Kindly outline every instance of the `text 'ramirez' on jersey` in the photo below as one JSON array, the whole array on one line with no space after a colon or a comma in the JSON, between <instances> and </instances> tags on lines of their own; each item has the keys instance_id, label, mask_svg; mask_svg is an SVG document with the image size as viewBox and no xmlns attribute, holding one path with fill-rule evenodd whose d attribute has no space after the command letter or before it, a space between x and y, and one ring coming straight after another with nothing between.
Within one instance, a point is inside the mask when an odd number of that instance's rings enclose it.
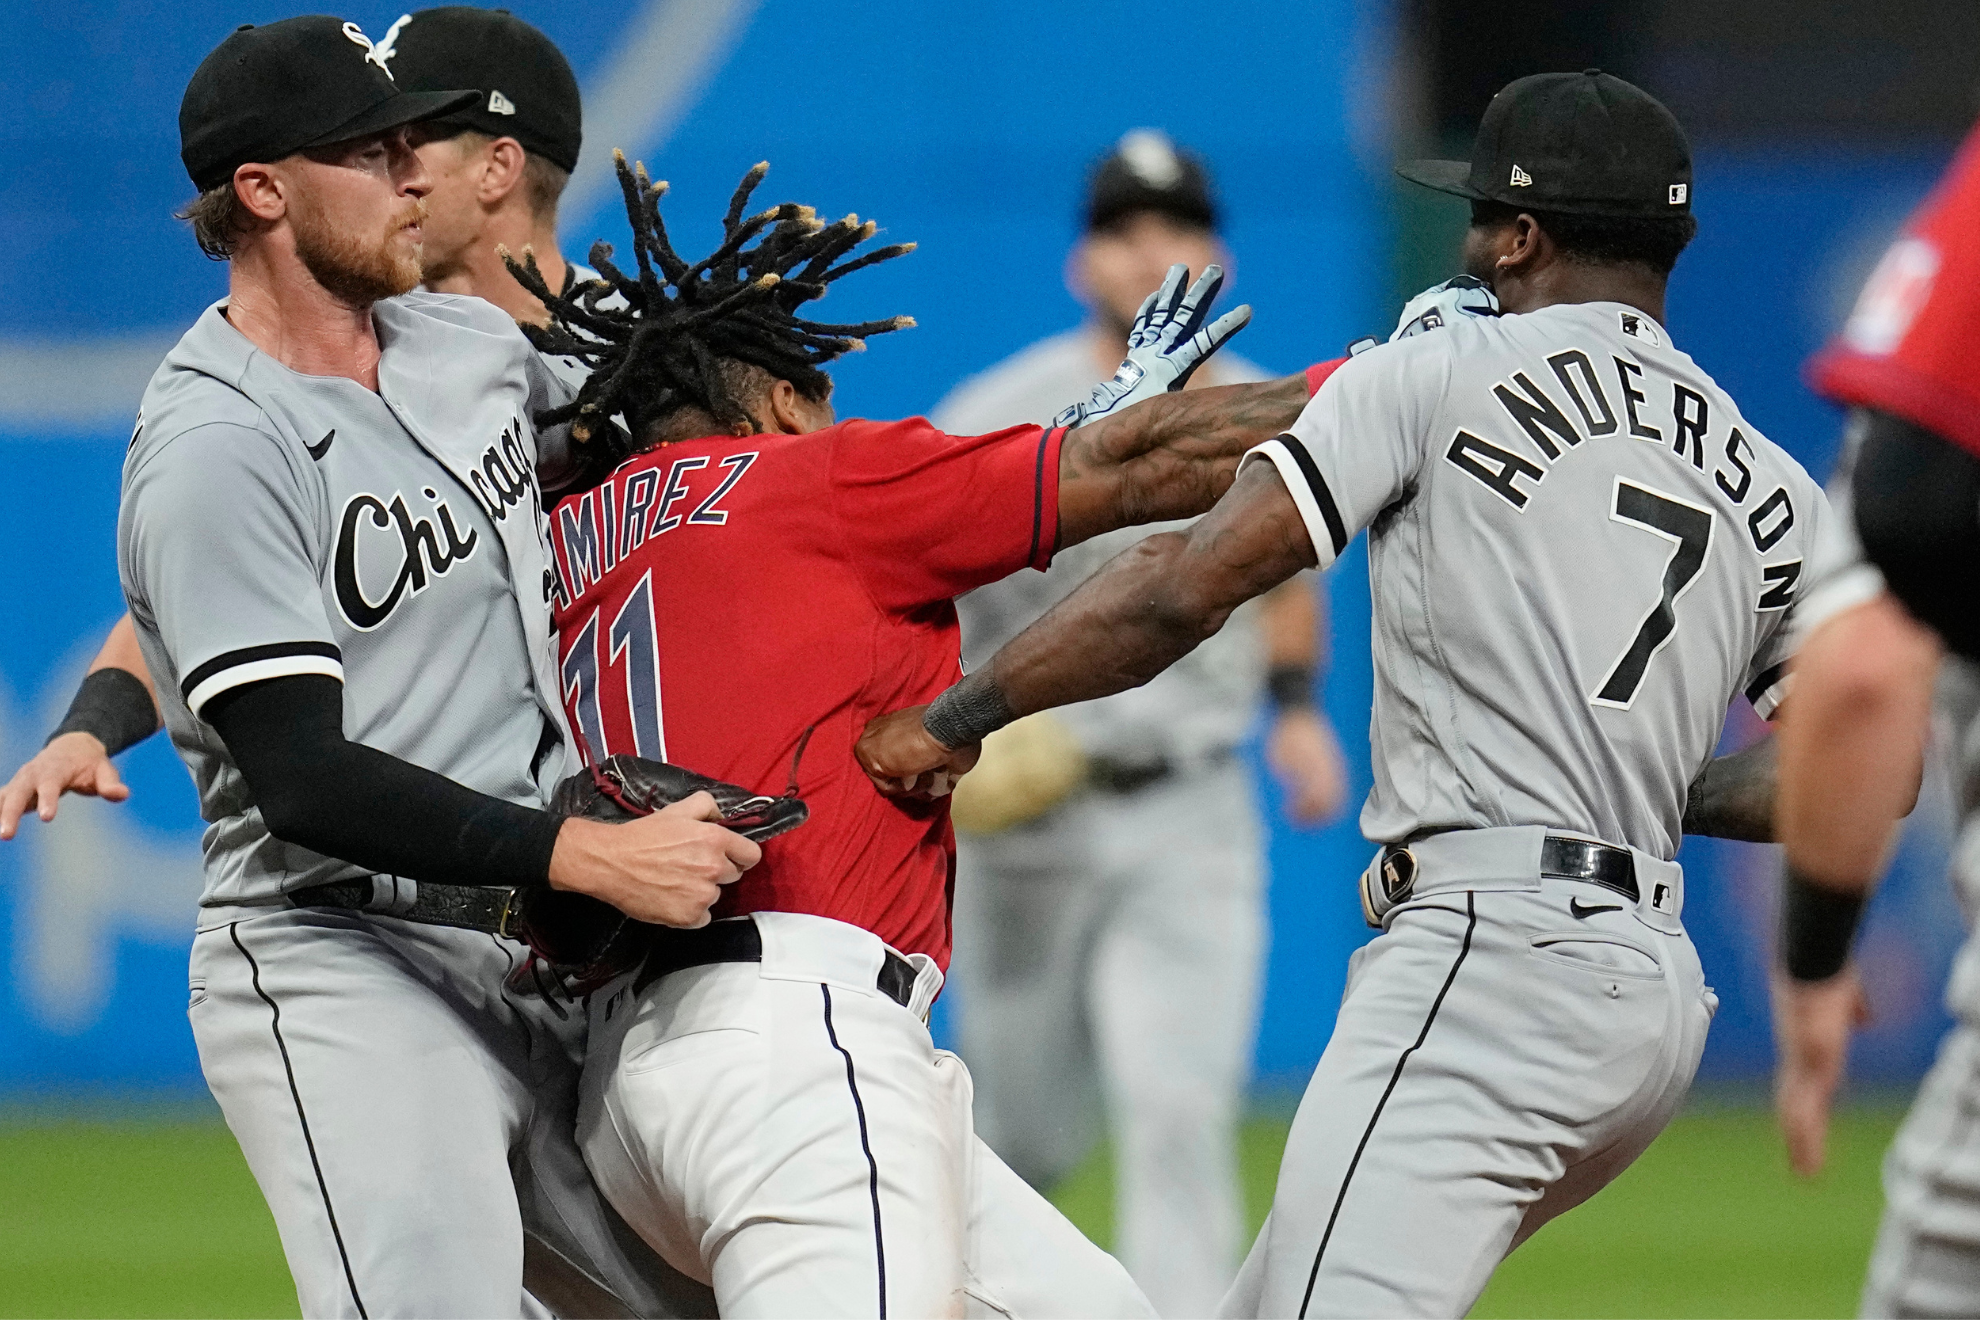
<instances>
[{"instance_id":1,"label":"text 'ramirez' on jersey","mask_svg":"<svg viewBox=\"0 0 1980 1320\"><path fill-rule=\"evenodd\" d=\"M1371 729L1376 781L1361 822L1370 840L1396 841L1436 829L1541 824L1673 857L1688 785L1714 751L1731 698L1743 691L1764 717L1780 699L1789 634L1784 625L1814 532L1828 515L1824 494L1798 463L1746 423L1733 401L1643 312L1605 301L1474 320L1373 349L1340 368L1316 395L1288 434L1253 451L1272 460L1299 508L1323 568L1361 527L1369 527L1376 687Z\"/></svg>"}]
</instances>

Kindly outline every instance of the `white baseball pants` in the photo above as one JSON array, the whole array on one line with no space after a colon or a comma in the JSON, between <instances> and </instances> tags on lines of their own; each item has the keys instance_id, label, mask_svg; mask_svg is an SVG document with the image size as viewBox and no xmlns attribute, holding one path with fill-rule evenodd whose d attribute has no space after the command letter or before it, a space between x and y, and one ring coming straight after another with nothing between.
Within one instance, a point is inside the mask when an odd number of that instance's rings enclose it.
<instances>
[{"instance_id":1,"label":"white baseball pants","mask_svg":"<svg viewBox=\"0 0 1980 1320\"><path fill-rule=\"evenodd\" d=\"M585 1028L583 1008L512 992L503 984L523 951L493 936L338 910L237 908L196 935L191 956L189 1014L205 1076L273 1213L305 1317L507 1317L549 1315L553 1292L525 1274L525 1233L554 1250L642 1316L713 1316L707 1291L672 1272L624 1228L590 1182L575 1144L577 1088Z\"/></svg>"},{"instance_id":2,"label":"white baseball pants","mask_svg":"<svg viewBox=\"0 0 1980 1320\"><path fill-rule=\"evenodd\" d=\"M1539 878L1540 829L1455 831L1414 845L1420 869L1414 898L1393 909L1383 934L1355 954L1335 1030L1299 1107L1282 1164L1273 1209L1220 1312L1232 1316L1460 1316L1466 1314L1505 1255L1550 1219L1587 1199L1628 1166L1669 1122L1693 1079L1716 1002L1681 923L1681 873L1675 865L1637 853L1638 903L1593 883Z\"/></svg>"},{"instance_id":3,"label":"white baseball pants","mask_svg":"<svg viewBox=\"0 0 1980 1320\"><path fill-rule=\"evenodd\" d=\"M874 988L887 949L877 937L850 924L794 913L758 913L764 959L682 969L634 993L628 982L592 998L592 1042L579 1121L580 1143L601 1189L654 1249L682 1273L712 1285L722 1317L1147 1316L1153 1313L1124 1270L998 1161L972 1134L970 1077L958 1058L934 1048L921 1017L940 985L940 971L922 954L911 1010Z\"/></svg>"}]
</instances>

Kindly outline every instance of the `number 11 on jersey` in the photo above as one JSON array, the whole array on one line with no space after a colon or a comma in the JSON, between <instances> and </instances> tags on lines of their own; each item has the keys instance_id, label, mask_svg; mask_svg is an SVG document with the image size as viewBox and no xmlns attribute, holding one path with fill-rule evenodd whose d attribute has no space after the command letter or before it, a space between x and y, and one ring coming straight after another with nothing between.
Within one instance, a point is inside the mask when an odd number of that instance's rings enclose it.
<instances>
[{"instance_id":1,"label":"number 11 on jersey","mask_svg":"<svg viewBox=\"0 0 1980 1320\"><path fill-rule=\"evenodd\" d=\"M607 632L608 654L601 658L599 647L599 610L594 610L575 637L561 667L561 680L576 732L589 759L600 760L611 754L629 751L648 759L666 760L657 647L650 572L642 577L617 611ZM600 699L601 677L612 668L622 666L632 746L615 745L606 730Z\"/></svg>"},{"instance_id":2,"label":"number 11 on jersey","mask_svg":"<svg viewBox=\"0 0 1980 1320\"><path fill-rule=\"evenodd\" d=\"M1698 577L1708 557L1714 522L1712 510L1618 477L1615 483L1611 518L1674 542L1674 548L1663 573L1660 598L1611 669L1606 680L1591 699L1593 704L1628 711L1655 655L1672 639L1677 625L1676 602Z\"/></svg>"}]
</instances>

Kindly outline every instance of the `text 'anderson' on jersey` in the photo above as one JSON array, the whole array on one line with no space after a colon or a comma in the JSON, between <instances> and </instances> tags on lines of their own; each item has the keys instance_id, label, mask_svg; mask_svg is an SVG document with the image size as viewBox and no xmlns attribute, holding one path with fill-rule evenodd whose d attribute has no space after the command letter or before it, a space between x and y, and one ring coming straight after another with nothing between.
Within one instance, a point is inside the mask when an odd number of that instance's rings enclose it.
<instances>
[{"instance_id":1,"label":"text 'anderson' on jersey","mask_svg":"<svg viewBox=\"0 0 1980 1320\"><path fill-rule=\"evenodd\" d=\"M1645 313L1615 302L1559 305L1526 314L1466 320L1357 356L1322 386L1289 433L1252 451L1272 461L1296 503L1323 568L1368 526L1375 616L1374 787L1361 822L1371 840L1396 841L1433 829L1535 824L1582 833L1668 859L1675 854L1687 787L1715 749L1730 699L1743 691L1765 717L1781 699L1789 635L1784 625L1813 535L1828 513L1823 493L1796 461L1750 426L1731 399Z\"/></svg>"}]
</instances>

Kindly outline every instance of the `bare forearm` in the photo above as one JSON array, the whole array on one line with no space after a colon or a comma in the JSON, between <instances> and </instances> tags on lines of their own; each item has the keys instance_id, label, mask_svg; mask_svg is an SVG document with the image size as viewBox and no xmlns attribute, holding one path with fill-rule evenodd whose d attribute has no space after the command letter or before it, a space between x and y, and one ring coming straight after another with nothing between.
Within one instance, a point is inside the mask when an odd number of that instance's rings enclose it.
<instances>
[{"instance_id":1,"label":"bare forearm","mask_svg":"<svg viewBox=\"0 0 1980 1320\"><path fill-rule=\"evenodd\" d=\"M1740 752L1711 760L1690 787L1683 819L1683 833L1754 842L1774 842L1777 787L1777 740L1770 733Z\"/></svg>"},{"instance_id":2,"label":"bare forearm","mask_svg":"<svg viewBox=\"0 0 1980 1320\"><path fill-rule=\"evenodd\" d=\"M1085 584L1003 648L982 671L1017 716L1116 693L1145 683L1216 631L1230 611L1215 612L1181 600L1174 590L1179 564L1188 549L1186 534L1168 533L1147 538L1109 562Z\"/></svg>"},{"instance_id":3,"label":"bare forearm","mask_svg":"<svg viewBox=\"0 0 1980 1320\"><path fill-rule=\"evenodd\" d=\"M1867 891L1880 871L1897 823L1915 805L1939 652L1936 640L1887 595L1836 617L1817 629L1797 657L1793 692L1781 715L1778 828L1791 870L1822 888L1846 892Z\"/></svg>"},{"instance_id":4,"label":"bare forearm","mask_svg":"<svg viewBox=\"0 0 1980 1320\"><path fill-rule=\"evenodd\" d=\"M1260 599L1259 624L1267 665L1272 668L1297 666L1316 671L1322 660L1321 632L1322 616L1318 587L1311 575L1300 575L1278 586Z\"/></svg>"},{"instance_id":5,"label":"bare forearm","mask_svg":"<svg viewBox=\"0 0 1980 1320\"><path fill-rule=\"evenodd\" d=\"M1307 402L1309 387L1304 373L1269 382L1181 391L1146 400L1113 417L1073 430L1061 445L1058 546L1064 548L1115 528L1196 516L1209 510L1230 486L1243 453L1290 428Z\"/></svg>"},{"instance_id":6,"label":"bare forearm","mask_svg":"<svg viewBox=\"0 0 1980 1320\"><path fill-rule=\"evenodd\" d=\"M156 689L145 663L136 638L133 620L127 611L113 627L104 644L90 664L88 672L92 673L108 668L118 668L127 671L140 680L156 703Z\"/></svg>"},{"instance_id":7,"label":"bare forearm","mask_svg":"<svg viewBox=\"0 0 1980 1320\"><path fill-rule=\"evenodd\" d=\"M1281 584L1317 561L1296 510L1270 463L1252 463L1236 488L1188 532L1151 536L1114 559L1046 615L1000 650L983 672L1017 715L1112 694L1146 682L1221 628L1235 607Z\"/></svg>"}]
</instances>

